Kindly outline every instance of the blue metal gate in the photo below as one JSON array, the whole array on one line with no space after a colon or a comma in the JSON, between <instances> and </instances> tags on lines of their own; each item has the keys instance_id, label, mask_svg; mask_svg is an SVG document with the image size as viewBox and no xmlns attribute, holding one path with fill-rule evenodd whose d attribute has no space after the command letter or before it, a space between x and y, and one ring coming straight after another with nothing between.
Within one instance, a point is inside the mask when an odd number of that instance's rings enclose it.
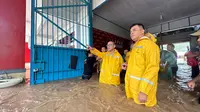
<instances>
[{"instance_id":1,"label":"blue metal gate","mask_svg":"<svg viewBox=\"0 0 200 112\"><path fill-rule=\"evenodd\" d=\"M81 76L84 68L85 49L87 44L90 45L92 44L92 0L32 0L32 5L31 36L31 85L43 83L51 81L59 80Z\"/></svg>"}]
</instances>

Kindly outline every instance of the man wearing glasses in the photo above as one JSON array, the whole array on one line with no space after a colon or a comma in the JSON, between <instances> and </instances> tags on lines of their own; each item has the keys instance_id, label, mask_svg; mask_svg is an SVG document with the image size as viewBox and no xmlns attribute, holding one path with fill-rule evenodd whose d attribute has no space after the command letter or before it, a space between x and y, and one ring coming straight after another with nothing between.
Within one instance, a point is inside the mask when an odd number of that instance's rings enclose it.
<instances>
[{"instance_id":1,"label":"man wearing glasses","mask_svg":"<svg viewBox=\"0 0 200 112\"><path fill-rule=\"evenodd\" d=\"M120 78L121 66L123 62L123 59L119 52L114 48L116 47L114 42L113 41L109 41L107 44L107 52L101 52L94 48L90 46L88 46L88 50L90 50L90 52L99 57L102 58L103 62L102 60L102 66L101 68L99 81L102 83L106 84L119 85L120 83Z\"/></svg>"}]
</instances>

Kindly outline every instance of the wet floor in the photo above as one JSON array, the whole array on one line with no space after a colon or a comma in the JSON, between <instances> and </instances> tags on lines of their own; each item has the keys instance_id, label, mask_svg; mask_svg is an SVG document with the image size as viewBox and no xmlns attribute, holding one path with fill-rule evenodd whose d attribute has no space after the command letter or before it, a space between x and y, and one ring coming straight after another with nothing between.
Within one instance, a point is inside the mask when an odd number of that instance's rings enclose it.
<instances>
[{"instance_id":1,"label":"wet floor","mask_svg":"<svg viewBox=\"0 0 200 112\"><path fill-rule=\"evenodd\" d=\"M141 105L137 105L130 99L126 99L124 89L124 85L117 86L107 85L102 84L98 83L96 75L91 80L87 81L80 80L80 78L43 84L33 86L25 85L21 84L17 86L0 90L0 112L153 112L151 111L160 112L199 112L200 108L200 104L196 102L198 94L192 91L193 95L184 83L190 80L190 68L185 65L180 63L179 65L178 78L176 83L166 82L168 81L159 80L158 92L157 93L158 105L153 108L147 108Z\"/></svg>"}]
</instances>

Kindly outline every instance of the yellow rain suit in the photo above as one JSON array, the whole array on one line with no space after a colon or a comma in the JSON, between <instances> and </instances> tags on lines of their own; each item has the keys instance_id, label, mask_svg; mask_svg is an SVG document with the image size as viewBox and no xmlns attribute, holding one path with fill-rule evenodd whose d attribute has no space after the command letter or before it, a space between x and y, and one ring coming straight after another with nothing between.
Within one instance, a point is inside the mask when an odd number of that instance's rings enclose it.
<instances>
[{"instance_id":1,"label":"yellow rain suit","mask_svg":"<svg viewBox=\"0 0 200 112\"><path fill-rule=\"evenodd\" d=\"M120 83L120 77L121 67L123 63L123 59L119 52L116 50L115 49L114 54L112 54L109 52L107 52L103 53L94 48L92 49L94 50L90 50L91 52L92 53L97 56L103 59L100 73L100 77L99 81L102 83L115 85L119 85Z\"/></svg>"},{"instance_id":2,"label":"yellow rain suit","mask_svg":"<svg viewBox=\"0 0 200 112\"><path fill-rule=\"evenodd\" d=\"M157 42L157 39L153 36L154 35L150 33L146 33L145 36L149 37L153 42Z\"/></svg>"},{"instance_id":3,"label":"yellow rain suit","mask_svg":"<svg viewBox=\"0 0 200 112\"><path fill-rule=\"evenodd\" d=\"M128 51L125 57L125 60L127 63L131 52L130 50L129 53Z\"/></svg>"},{"instance_id":4,"label":"yellow rain suit","mask_svg":"<svg viewBox=\"0 0 200 112\"><path fill-rule=\"evenodd\" d=\"M158 46L149 38L145 36L135 43L131 52L128 63L128 66L125 77L125 86L126 94L127 98L133 98L136 104L144 104L139 102L138 97L139 92L145 93L148 96L147 101L148 102L144 103L147 107L151 107L157 104L156 96L157 88L158 75L160 59L160 50Z\"/></svg>"}]
</instances>

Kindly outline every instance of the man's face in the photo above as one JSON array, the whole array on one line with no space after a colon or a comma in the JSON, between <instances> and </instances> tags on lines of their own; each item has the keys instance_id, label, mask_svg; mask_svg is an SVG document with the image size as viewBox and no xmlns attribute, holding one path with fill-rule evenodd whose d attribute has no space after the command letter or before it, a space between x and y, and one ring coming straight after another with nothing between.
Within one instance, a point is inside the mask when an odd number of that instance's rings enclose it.
<instances>
[{"instance_id":1,"label":"man's face","mask_svg":"<svg viewBox=\"0 0 200 112\"><path fill-rule=\"evenodd\" d=\"M126 55L128 51L129 50L124 50L124 54Z\"/></svg>"},{"instance_id":2,"label":"man's face","mask_svg":"<svg viewBox=\"0 0 200 112\"><path fill-rule=\"evenodd\" d=\"M106 48L104 47L102 47L101 50L102 52L106 52Z\"/></svg>"},{"instance_id":3,"label":"man's face","mask_svg":"<svg viewBox=\"0 0 200 112\"><path fill-rule=\"evenodd\" d=\"M173 49L171 45L167 45L167 49L168 51L172 51L172 49Z\"/></svg>"},{"instance_id":4,"label":"man's face","mask_svg":"<svg viewBox=\"0 0 200 112\"><path fill-rule=\"evenodd\" d=\"M130 30L130 36L133 41L138 41L138 39L142 37L143 35L144 37L144 28L143 30L140 26L137 25L133 26Z\"/></svg>"},{"instance_id":5,"label":"man's face","mask_svg":"<svg viewBox=\"0 0 200 112\"><path fill-rule=\"evenodd\" d=\"M115 46L113 42L108 42L107 47L107 51L109 51L109 52L115 49Z\"/></svg>"}]
</instances>

